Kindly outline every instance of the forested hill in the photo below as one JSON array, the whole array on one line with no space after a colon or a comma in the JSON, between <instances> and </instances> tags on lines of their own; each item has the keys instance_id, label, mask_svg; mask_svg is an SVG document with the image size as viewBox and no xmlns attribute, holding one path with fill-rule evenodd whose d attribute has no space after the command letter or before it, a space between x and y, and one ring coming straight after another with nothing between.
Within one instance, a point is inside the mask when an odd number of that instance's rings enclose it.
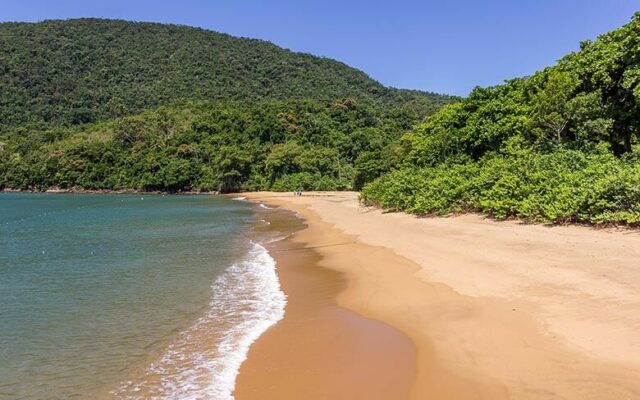
<instances>
[{"instance_id":1,"label":"forested hill","mask_svg":"<svg viewBox=\"0 0 640 400\"><path fill-rule=\"evenodd\" d=\"M335 60L285 50L265 41L235 37L202 29L183 26L98 19L48 20L40 23L0 23L0 131L6 131L18 126L36 128L82 124L136 113L149 108L192 100L244 101L310 99L323 101L351 97L362 103L386 109L402 105L414 108L425 116L450 99L436 94L387 88L360 71Z\"/></svg>"}]
</instances>

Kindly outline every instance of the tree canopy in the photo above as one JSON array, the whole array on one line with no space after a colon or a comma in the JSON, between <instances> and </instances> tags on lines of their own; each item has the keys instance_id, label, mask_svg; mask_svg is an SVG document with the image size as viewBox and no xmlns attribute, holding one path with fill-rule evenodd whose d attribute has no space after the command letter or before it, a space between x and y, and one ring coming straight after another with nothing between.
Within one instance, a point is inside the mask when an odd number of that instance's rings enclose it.
<instances>
[{"instance_id":1,"label":"tree canopy","mask_svg":"<svg viewBox=\"0 0 640 400\"><path fill-rule=\"evenodd\" d=\"M247 103L243 102L194 102L179 106L164 107L144 113L77 128L57 128L44 131L22 129L20 133L6 138L0 150L0 188L29 189L63 188L156 190L174 192L190 190L201 191L224 191L267 189L280 190L330 190L360 187L389 169L395 161L394 152L398 138L422 117L409 108L387 110L360 104L353 97L327 102L305 100L282 102Z\"/></svg>"},{"instance_id":2,"label":"tree canopy","mask_svg":"<svg viewBox=\"0 0 640 400\"><path fill-rule=\"evenodd\" d=\"M362 196L369 202L395 209L407 210L420 214L444 214L469 210L483 211L500 218L516 216L549 222L567 221L640 223L640 211L638 198L640 165L634 147L640 138L640 12L625 26L601 36L595 41L581 43L580 50L564 57L555 65L526 78L514 79L494 87L474 89L468 97L445 107L403 137L399 164L404 168L369 185Z\"/></svg>"},{"instance_id":3,"label":"tree canopy","mask_svg":"<svg viewBox=\"0 0 640 400\"><path fill-rule=\"evenodd\" d=\"M40 23L0 23L0 131L9 131L16 127L41 128L81 125L138 113L148 109L195 100L244 101L311 99L323 101L351 97L364 104L379 106L386 109L406 105L426 116L448 101L449 97L428 93L388 88L369 78L365 73L333 60L285 50L265 41L235 37L202 29L183 26L98 19L47 20Z\"/></svg>"}]
</instances>

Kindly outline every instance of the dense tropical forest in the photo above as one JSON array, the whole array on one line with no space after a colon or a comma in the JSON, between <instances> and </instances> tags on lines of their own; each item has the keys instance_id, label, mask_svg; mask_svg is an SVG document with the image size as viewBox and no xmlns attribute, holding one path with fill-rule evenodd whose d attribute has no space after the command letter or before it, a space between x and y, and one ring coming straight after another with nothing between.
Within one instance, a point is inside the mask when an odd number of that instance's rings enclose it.
<instances>
[{"instance_id":1,"label":"dense tropical forest","mask_svg":"<svg viewBox=\"0 0 640 400\"><path fill-rule=\"evenodd\" d=\"M205 191L321 189L358 188L392 167L394 146L401 135L419 121L453 99L447 96L384 87L360 71L333 60L288 51L263 41L239 38L185 26L93 19L0 24L0 189L41 190L59 188L165 191Z\"/></svg>"},{"instance_id":2,"label":"dense tropical forest","mask_svg":"<svg viewBox=\"0 0 640 400\"><path fill-rule=\"evenodd\" d=\"M557 64L528 77L510 80L495 87L474 89L468 97L460 99L428 93L385 88L361 72L335 61L287 51L265 42L238 38L189 27L88 19L24 24L0 24L0 119L0 189L44 190L48 188L125 189L170 191L303 190L362 189L362 200L371 205L423 215L444 215L463 212L483 212L499 219L514 217L549 223L571 222L640 224L640 157L635 149L640 137L640 13L625 26L580 45L580 50L563 57Z\"/></svg>"},{"instance_id":3,"label":"dense tropical forest","mask_svg":"<svg viewBox=\"0 0 640 400\"><path fill-rule=\"evenodd\" d=\"M407 109L392 109L385 111L358 104L353 98L328 102L311 101L269 102L259 104L196 102L177 107L168 107L72 130L63 128L32 132L25 131L8 139L0 153L0 187L43 190L51 187L95 189L133 189L177 192L188 190L204 191L271 190L329 190L358 188L393 167L395 142L418 121L418 115Z\"/></svg>"},{"instance_id":4,"label":"dense tropical forest","mask_svg":"<svg viewBox=\"0 0 640 400\"><path fill-rule=\"evenodd\" d=\"M183 26L98 19L48 20L40 23L0 23L0 131L7 131L15 127L42 129L90 123L137 113L156 107L196 100L235 101L285 100L302 99L329 100L352 97L364 104L387 108L407 105L424 114L432 113L447 97L421 92L386 88L360 71L333 60L285 50L265 41L233 37L207 30Z\"/></svg>"},{"instance_id":5,"label":"dense tropical forest","mask_svg":"<svg viewBox=\"0 0 640 400\"><path fill-rule=\"evenodd\" d=\"M402 210L421 215L433 214L442 215L477 210L499 218L518 217L535 221L640 224L640 156L634 148L640 138L640 12L630 23L593 41L581 42L580 50L564 57L555 65L526 78L511 80L500 86L475 89L467 98L445 107L402 137L396 169L367 186L361 195L365 201L388 209Z\"/></svg>"}]
</instances>

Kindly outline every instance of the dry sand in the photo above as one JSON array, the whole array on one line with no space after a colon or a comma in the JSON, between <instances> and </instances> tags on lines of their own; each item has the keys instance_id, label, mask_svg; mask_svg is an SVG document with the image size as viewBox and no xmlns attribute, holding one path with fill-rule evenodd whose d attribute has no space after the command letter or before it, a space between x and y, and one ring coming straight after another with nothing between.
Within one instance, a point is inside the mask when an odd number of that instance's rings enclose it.
<instances>
[{"instance_id":1,"label":"dry sand","mask_svg":"<svg viewBox=\"0 0 640 400\"><path fill-rule=\"evenodd\" d=\"M345 285L335 292L337 306L375 321L381 321L410 338L415 350L415 372L401 368L412 379L407 395L389 395L388 399L640 399L640 232L608 231L579 227L549 227L511 222L495 222L473 215L448 218L416 218L402 214L386 214L359 206L356 193L311 193L301 197L278 193L252 193L247 198L295 210L310 226L295 234L291 241L310 248L320 257L315 264L340 273ZM251 380L247 371L261 371L264 383L271 374L264 367L279 368L288 361L274 344L286 335L277 335L278 327L292 320L288 315L256 343L240 373L238 392L254 390L253 395L237 399L279 399L277 391L261 392L257 372ZM351 390L351 396L323 397L310 394L304 399L329 398L369 398L357 387L367 387L357 380L342 382L343 387ZM321 355L324 342L307 343L310 352ZM329 361L317 366L321 370L339 368L339 360ZM319 374L308 374L309 383ZM293 335L287 341L304 340Z\"/></svg>"}]
</instances>

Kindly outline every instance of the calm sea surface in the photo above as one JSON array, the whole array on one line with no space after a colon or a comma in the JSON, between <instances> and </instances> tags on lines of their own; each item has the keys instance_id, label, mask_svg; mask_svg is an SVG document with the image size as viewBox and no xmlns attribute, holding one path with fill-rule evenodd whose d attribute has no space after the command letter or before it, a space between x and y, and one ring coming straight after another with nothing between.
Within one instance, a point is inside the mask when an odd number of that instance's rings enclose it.
<instances>
[{"instance_id":1,"label":"calm sea surface","mask_svg":"<svg viewBox=\"0 0 640 400\"><path fill-rule=\"evenodd\" d=\"M250 343L282 315L285 301L275 274L275 264L263 247L245 236L254 220L254 207L244 202L210 196L74 195L0 193L0 399L147 398L230 398L239 364L243 361Z\"/></svg>"}]
</instances>

